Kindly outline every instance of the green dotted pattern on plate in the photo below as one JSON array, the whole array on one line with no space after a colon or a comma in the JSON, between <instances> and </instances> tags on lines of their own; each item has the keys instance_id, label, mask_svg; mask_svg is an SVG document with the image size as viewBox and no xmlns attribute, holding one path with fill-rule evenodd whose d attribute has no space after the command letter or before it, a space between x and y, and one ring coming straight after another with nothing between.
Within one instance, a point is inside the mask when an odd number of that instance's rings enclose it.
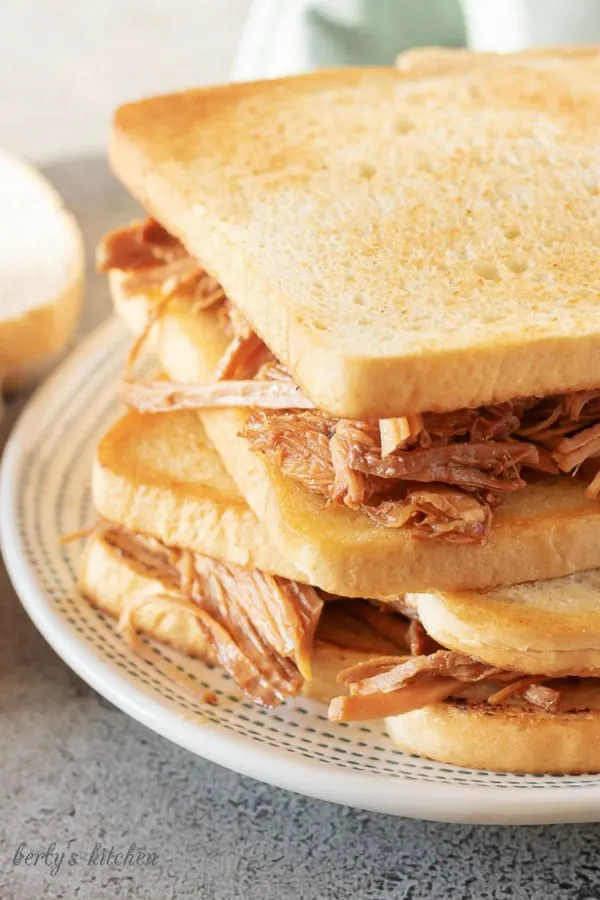
<instances>
[{"instance_id":1,"label":"green dotted pattern on plate","mask_svg":"<svg viewBox=\"0 0 600 900\"><path fill-rule=\"evenodd\" d=\"M464 769L434 763L404 753L393 747L383 728L354 725L334 725L326 720L323 706L306 700L293 701L273 711L260 710L237 693L230 678L218 670L152 644L152 652L174 663L198 683L200 697L205 690L214 691L219 699L217 707L194 701L190 694L166 678L159 669L135 655L116 633L113 621L88 605L75 588L80 547L75 544L60 546L58 537L89 525L93 518L89 487L90 469L96 442L115 417L115 393L127 344L126 336L114 329L115 343L110 346L96 344L69 396L63 395L61 408L52 407L43 417L21 466L18 486L20 547L35 572L40 585L67 627L75 631L87 652L97 654L161 703L200 723L207 720L276 749L335 766L356 769L398 779L534 789L597 785L600 779L591 776L581 777L518 776Z\"/></svg>"}]
</instances>

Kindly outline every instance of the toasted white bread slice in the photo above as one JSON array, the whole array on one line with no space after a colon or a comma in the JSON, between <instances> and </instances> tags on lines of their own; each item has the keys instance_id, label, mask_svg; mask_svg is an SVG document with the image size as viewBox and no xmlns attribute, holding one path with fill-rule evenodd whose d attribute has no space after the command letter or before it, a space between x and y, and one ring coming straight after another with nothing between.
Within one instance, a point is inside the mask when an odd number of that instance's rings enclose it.
<instances>
[{"instance_id":1,"label":"toasted white bread slice","mask_svg":"<svg viewBox=\"0 0 600 900\"><path fill-rule=\"evenodd\" d=\"M475 406L525 396L559 393L600 384L600 307L598 303L597 218L599 211L596 123L600 116L599 53L516 55L491 65L487 53L431 75L421 67L331 70L285 79L208 88L140 101L117 110L110 154L113 169L138 200L199 259L317 406L337 415L360 419Z\"/></svg>"},{"instance_id":2,"label":"toasted white bread slice","mask_svg":"<svg viewBox=\"0 0 600 900\"><path fill-rule=\"evenodd\" d=\"M480 592L410 594L404 599L414 609L429 634L443 646L474 657L494 666L522 671L529 674L564 675L600 675L600 569L595 569L561 578L502 587Z\"/></svg>"},{"instance_id":3,"label":"toasted white bread slice","mask_svg":"<svg viewBox=\"0 0 600 900\"><path fill-rule=\"evenodd\" d=\"M192 612L170 603L165 594L165 588L161 581L141 574L97 534L88 540L82 559L79 582L80 590L91 603L114 618L119 618L127 602L137 596L144 596L144 602L136 609L136 627L141 633L193 658L214 663L202 630ZM343 648L317 639L313 645L312 664L312 679L304 683L302 695L326 701L343 691L336 678L340 670L371 658L372 652Z\"/></svg>"},{"instance_id":4,"label":"toasted white bread slice","mask_svg":"<svg viewBox=\"0 0 600 900\"><path fill-rule=\"evenodd\" d=\"M385 719L386 727L393 741L404 750L442 762L471 768L533 774L582 774L600 772L600 683L589 691L590 710L565 713L548 713L541 710L529 711L507 707L491 707L487 704L468 706L450 700L430 705L403 715Z\"/></svg>"},{"instance_id":5,"label":"toasted white bread slice","mask_svg":"<svg viewBox=\"0 0 600 900\"><path fill-rule=\"evenodd\" d=\"M239 434L247 414L239 409L204 411L200 416L208 435L247 502L283 556L294 563L303 580L340 595L378 597L410 591L486 589L494 585L550 578L600 566L600 503L585 499L585 484L566 477L544 480L506 497L496 513L489 543L482 548L443 542L414 539L402 531L373 524L366 516L340 505L329 504L283 476ZM228 342L219 317L210 312L191 313L189 302L174 300L154 329L154 340L162 366L171 379L182 382L208 382ZM122 275L113 271L110 278L116 309L138 334L144 327L151 298L142 296L126 297L120 291Z\"/></svg>"},{"instance_id":6,"label":"toasted white bread slice","mask_svg":"<svg viewBox=\"0 0 600 900\"><path fill-rule=\"evenodd\" d=\"M95 508L100 515L133 531L151 535L166 544L200 553L250 568L255 568L292 579L302 578L300 572L273 545L223 466L219 456L207 437L197 413L190 411L151 415L130 411L113 425L100 441L93 464L92 489Z\"/></svg>"},{"instance_id":7,"label":"toasted white bread slice","mask_svg":"<svg viewBox=\"0 0 600 900\"><path fill-rule=\"evenodd\" d=\"M43 176L30 166L0 150L0 312L0 383L4 391L12 391L28 384L41 370L41 366L62 349L75 328L80 308L84 276L84 250L80 230L73 216L66 211L59 195Z\"/></svg>"}]
</instances>

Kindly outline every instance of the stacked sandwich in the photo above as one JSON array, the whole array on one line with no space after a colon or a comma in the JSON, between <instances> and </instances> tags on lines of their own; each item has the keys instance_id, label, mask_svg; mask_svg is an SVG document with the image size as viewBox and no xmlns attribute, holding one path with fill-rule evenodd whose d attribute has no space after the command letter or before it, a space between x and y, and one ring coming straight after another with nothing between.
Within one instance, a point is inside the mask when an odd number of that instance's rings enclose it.
<instances>
[{"instance_id":1,"label":"stacked sandwich","mask_svg":"<svg viewBox=\"0 0 600 900\"><path fill-rule=\"evenodd\" d=\"M396 69L345 69L274 81L197 90L138 102L117 111L111 147L112 168L150 216L104 236L97 259L108 275L116 308L136 336L122 391L130 409L100 443L92 479L99 523L84 553L81 586L89 600L118 618L123 635L143 654L142 634L224 667L248 697L271 707L303 691L327 701L333 722L385 717L391 738L410 751L457 764L521 772L600 772L600 569L600 396L600 264L596 242L600 211L600 53L569 49L499 57L455 51L418 51L402 57ZM134 380L134 357L144 340L156 351L161 377Z\"/></svg>"}]
</instances>

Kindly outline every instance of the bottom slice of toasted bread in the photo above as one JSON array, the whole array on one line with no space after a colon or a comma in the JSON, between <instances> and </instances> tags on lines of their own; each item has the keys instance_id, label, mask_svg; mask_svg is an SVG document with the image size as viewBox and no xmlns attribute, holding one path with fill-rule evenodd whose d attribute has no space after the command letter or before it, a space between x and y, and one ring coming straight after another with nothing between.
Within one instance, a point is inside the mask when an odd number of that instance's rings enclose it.
<instances>
[{"instance_id":1,"label":"bottom slice of toasted bread","mask_svg":"<svg viewBox=\"0 0 600 900\"><path fill-rule=\"evenodd\" d=\"M569 713L548 713L541 710L529 711L504 706L493 708L486 704L475 706L452 701L436 703L402 715L386 719L386 727L392 739L403 750L441 762L477 769L533 774L579 774L600 772L600 682L597 694L597 708Z\"/></svg>"}]
</instances>

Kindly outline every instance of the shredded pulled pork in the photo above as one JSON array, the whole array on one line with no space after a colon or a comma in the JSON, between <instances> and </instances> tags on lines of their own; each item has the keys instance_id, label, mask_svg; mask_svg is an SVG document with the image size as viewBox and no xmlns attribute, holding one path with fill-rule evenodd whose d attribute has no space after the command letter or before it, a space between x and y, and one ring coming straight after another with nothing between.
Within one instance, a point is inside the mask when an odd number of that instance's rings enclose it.
<instances>
[{"instance_id":1,"label":"shredded pulled pork","mask_svg":"<svg viewBox=\"0 0 600 900\"><path fill-rule=\"evenodd\" d=\"M313 588L260 572L218 562L211 558L175 550L151 538L131 533L118 526L103 524L103 539L126 557L131 564L164 583L169 593L167 598L193 613L215 658L232 677L244 692L261 705L273 706L299 691L303 680L310 678L310 661L314 634L324 602ZM120 626L130 638L136 629L127 610Z\"/></svg>"},{"instance_id":2,"label":"shredded pulled pork","mask_svg":"<svg viewBox=\"0 0 600 900\"><path fill-rule=\"evenodd\" d=\"M488 665L467 655L443 649L435 649L427 653L410 656L382 656L347 669L339 674L338 680L349 688L349 695L334 698L330 704L329 718L334 721L351 721L399 715L451 697L469 703L487 703L494 706L505 704L538 709L553 713L579 707L577 703L586 703L582 692L577 690L578 685L586 683L586 679L558 679L539 675L533 676ZM411 646L416 652L421 647L416 643Z\"/></svg>"},{"instance_id":3,"label":"shredded pulled pork","mask_svg":"<svg viewBox=\"0 0 600 900\"><path fill-rule=\"evenodd\" d=\"M133 533L113 523L101 521L94 528L108 545L126 558L129 566L161 584L161 591L153 587L135 592L123 605L118 627L133 649L162 670L167 676L197 694L197 685L169 661L154 655L149 646L139 638L140 614L148 606L182 609L194 616L208 646L208 660L221 665L252 700L265 707L275 706L297 693L310 674L313 641L373 654L372 658L339 672L338 679L350 692L331 701L329 715L333 721L350 721L398 715L449 698L458 703L514 706L552 713L600 708L600 683L597 678L549 677L501 669L466 655L441 648L416 619L406 619L395 610L402 602L389 597L386 603L329 596L292 581L216 561L211 558L171 548L150 537ZM70 538L74 539L92 533L90 528Z\"/></svg>"},{"instance_id":4,"label":"shredded pulled pork","mask_svg":"<svg viewBox=\"0 0 600 900\"><path fill-rule=\"evenodd\" d=\"M426 489L408 490L401 503L396 500L385 500L374 506L365 506L364 510L373 521L388 527L402 528L412 536L419 538L444 538L451 543L484 543L487 537L492 519L491 498L481 499L476 496L439 484Z\"/></svg>"},{"instance_id":5,"label":"shredded pulled pork","mask_svg":"<svg viewBox=\"0 0 600 900\"><path fill-rule=\"evenodd\" d=\"M265 407L273 409L306 408L311 404L294 384L288 385L282 382L260 381L221 381L208 385L186 385L165 381L123 385L121 395L125 403L141 412L167 412L176 410L239 407Z\"/></svg>"},{"instance_id":6,"label":"shredded pulled pork","mask_svg":"<svg viewBox=\"0 0 600 900\"><path fill-rule=\"evenodd\" d=\"M414 537L444 539L450 542L484 544L489 536L493 512L503 494L523 489L536 473L551 475L570 472L591 479L587 493L590 499L600 495L600 390L542 399L531 398L490 407L380 421L375 423L340 420L322 414L317 421L314 413L252 411L242 433L254 449L271 457L284 474L331 501L359 510L385 527L402 528ZM315 469L330 476L314 478ZM318 420L319 439L315 440L315 424Z\"/></svg>"},{"instance_id":7,"label":"shredded pulled pork","mask_svg":"<svg viewBox=\"0 0 600 900\"><path fill-rule=\"evenodd\" d=\"M144 221L135 221L126 226L115 229L105 234L99 243L96 254L96 266L101 272L116 269L126 271L150 268L170 263L177 259L190 257L181 242L154 220L148 219Z\"/></svg>"},{"instance_id":8,"label":"shredded pulled pork","mask_svg":"<svg viewBox=\"0 0 600 900\"><path fill-rule=\"evenodd\" d=\"M557 712L560 700L560 692L553 688L538 683L538 679L530 676L526 676L508 684L487 698L487 702L495 706L504 703L511 697L519 694L528 702L549 712Z\"/></svg>"},{"instance_id":9,"label":"shredded pulled pork","mask_svg":"<svg viewBox=\"0 0 600 900\"><path fill-rule=\"evenodd\" d=\"M116 229L106 234L99 243L96 256L96 263L99 271L119 270L126 273L120 288L125 296L131 296L137 293L151 294L157 292L159 296L170 297L177 291L191 300L196 310L206 309L225 300L223 289L215 279L211 277L187 251L181 243L153 219L133 222L128 226Z\"/></svg>"},{"instance_id":10,"label":"shredded pulled pork","mask_svg":"<svg viewBox=\"0 0 600 900\"><path fill-rule=\"evenodd\" d=\"M408 628L407 635L411 656L420 656L435 652L438 647L437 643L430 637L419 620L415 618L411 620Z\"/></svg>"},{"instance_id":11,"label":"shredded pulled pork","mask_svg":"<svg viewBox=\"0 0 600 900\"><path fill-rule=\"evenodd\" d=\"M247 326L246 330L236 334L231 341L214 374L216 381L239 378L244 377L244 373L255 367L257 360L264 358L266 349L264 344L258 336Z\"/></svg>"},{"instance_id":12,"label":"shredded pulled pork","mask_svg":"<svg viewBox=\"0 0 600 900\"><path fill-rule=\"evenodd\" d=\"M324 606L317 630L317 640L348 649L352 649L376 655L404 653L409 651L409 624L388 605L382 606L363 600L352 600L345 598L331 598Z\"/></svg>"}]
</instances>

